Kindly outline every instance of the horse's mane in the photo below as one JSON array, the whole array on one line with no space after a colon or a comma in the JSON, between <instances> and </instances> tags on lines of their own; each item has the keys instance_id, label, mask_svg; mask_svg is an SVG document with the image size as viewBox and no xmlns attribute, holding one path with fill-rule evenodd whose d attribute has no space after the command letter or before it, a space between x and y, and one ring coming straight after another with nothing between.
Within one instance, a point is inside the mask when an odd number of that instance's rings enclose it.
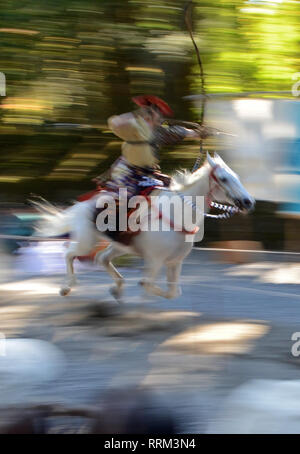
<instances>
[{"instance_id":1,"label":"horse's mane","mask_svg":"<svg viewBox=\"0 0 300 454\"><path fill-rule=\"evenodd\" d=\"M190 171L186 169L177 170L172 176L172 179L171 190L181 190L186 187L191 185L200 179L204 176L207 169L207 168L206 164L203 164L197 171L193 172Z\"/></svg>"}]
</instances>

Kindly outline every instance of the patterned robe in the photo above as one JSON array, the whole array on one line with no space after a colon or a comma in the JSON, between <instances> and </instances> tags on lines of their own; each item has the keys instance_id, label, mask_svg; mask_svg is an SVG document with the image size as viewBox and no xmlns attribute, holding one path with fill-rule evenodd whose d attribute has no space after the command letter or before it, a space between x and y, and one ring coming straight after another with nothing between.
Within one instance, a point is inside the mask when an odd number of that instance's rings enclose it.
<instances>
[{"instance_id":1,"label":"patterned robe","mask_svg":"<svg viewBox=\"0 0 300 454\"><path fill-rule=\"evenodd\" d=\"M122 156L112 165L109 179L105 184L106 187L113 191L117 192L120 187L126 187L129 196L136 195L143 187L161 183L158 152L161 146L166 145L174 145L186 137L186 132L185 128L176 125L167 127L162 126L158 126L153 130L144 119L131 113L112 117L107 121L110 128L116 135L124 140L122 147Z\"/></svg>"}]
</instances>

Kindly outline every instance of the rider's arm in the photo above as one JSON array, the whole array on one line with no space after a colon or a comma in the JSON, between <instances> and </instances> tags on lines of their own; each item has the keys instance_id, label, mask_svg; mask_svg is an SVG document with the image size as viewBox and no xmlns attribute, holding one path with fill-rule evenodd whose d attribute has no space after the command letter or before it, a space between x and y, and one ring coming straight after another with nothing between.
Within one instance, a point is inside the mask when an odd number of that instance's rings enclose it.
<instances>
[{"instance_id":1,"label":"rider's arm","mask_svg":"<svg viewBox=\"0 0 300 454\"><path fill-rule=\"evenodd\" d=\"M184 127L185 131L185 138L197 138L199 137L199 133L197 131L185 128Z\"/></svg>"},{"instance_id":2,"label":"rider's arm","mask_svg":"<svg viewBox=\"0 0 300 454\"><path fill-rule=\"evenodd\" d=\"M128 131L128 127L130 131L134 125L135 121L133 114L131 112L119 115L115 115L109 118L108 121L108 125L114 134L126 140L124 136Z\"/></svg>"},{"instance_id":3,"label":"rider's arm","mask_svg":"<svg viewBox=\"0 0 300 454\"><path fill-rule=\"evenodd\" d=\"M160 126L155 129L155 143L159 146L168 145L172 145L182 141L187 138L194 139L199 137L203 138L207 137L207 135L204 127L199 126L199 129L195 130L190 129L179 125L170 125L172 126L164 127Z\"/></svg>"},{"instance_id":4,"label":"rider's arm","mask_svg":"<svg viewBox=\"0 0 300 454\"><path fill-rule=\"evenodd\" d=\"M148 140L151 135L151 128L142 118L138 118L130 112L116 116L113 116L108 119L108 125L112 132L119 137L125 141L133 141Z\"/></svg>"},{"instance_id":5,"label":"rider's arm","mask_svg":"<svg viewBox=\"0 0 300 454\"><path fill-rule=\"evenodd\" d=\"M203 126L198 126L200 127L196 130L188 129L189 128L184 128L185 130L186 138L190 138L192 139L199 138L204 139L211 135L211 133Z\"/></svg>"}]
</instances>

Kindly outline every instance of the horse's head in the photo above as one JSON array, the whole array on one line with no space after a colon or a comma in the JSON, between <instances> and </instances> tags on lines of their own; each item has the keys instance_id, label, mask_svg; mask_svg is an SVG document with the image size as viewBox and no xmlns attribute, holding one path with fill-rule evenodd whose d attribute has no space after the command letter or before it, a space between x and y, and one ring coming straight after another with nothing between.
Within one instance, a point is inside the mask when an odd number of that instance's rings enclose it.
<instances>
[{"instance_id":1,"label":"horse's head","mask_svg":"<svg viewBox=\"0 0 300 454\"><path fill-rule=\"evenodd\" d=\"M235 204L238 208L248 211L250 211L254 208L255 200L247 191L240 182L238 175L233 172L225 163L218 154L215 153L213 159L207 152L207 161L211 167L210 180L211 180L210 187L210 194L211 198L220 202L224 201Z\"/></svg>"}]
</instances>

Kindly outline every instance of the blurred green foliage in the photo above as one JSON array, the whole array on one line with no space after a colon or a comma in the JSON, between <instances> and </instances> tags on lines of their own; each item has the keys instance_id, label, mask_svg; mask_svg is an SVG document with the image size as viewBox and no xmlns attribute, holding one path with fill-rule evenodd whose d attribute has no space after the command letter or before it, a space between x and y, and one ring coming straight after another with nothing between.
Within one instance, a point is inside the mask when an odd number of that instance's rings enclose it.
<instances>
[{"instance_id":1,"label":"blurred green foliage","mask_svg":"<svg viewBox=\"0 0 300 454\"><path fill-rule=\"evenodd\" d=\"M174 109L176 118L196 121L199 116L189 101L184 101L183 96L200 92L201 83L195 52L184 22L184 0L1 0L0 33L0 71L6 75L6 97L0 97L0 200L27 198L31 191L56 199L70 198L93 187L92 178L106 170L120 152L120 141L107 130L106 121L110 115L131 110L133 106L130 100L133 95L151 93L165 98ZM292 76L299 68L298 46L300 38L299 18L300 14L299 3L293 1L195 0L193 19L194 34L203 60L207 93L224 92L290 90ZM197 154L198 143L192 143L171 149L162 151L162 167L165 172L178 167L191 167Z\"/></svg>"}]
</instances>

